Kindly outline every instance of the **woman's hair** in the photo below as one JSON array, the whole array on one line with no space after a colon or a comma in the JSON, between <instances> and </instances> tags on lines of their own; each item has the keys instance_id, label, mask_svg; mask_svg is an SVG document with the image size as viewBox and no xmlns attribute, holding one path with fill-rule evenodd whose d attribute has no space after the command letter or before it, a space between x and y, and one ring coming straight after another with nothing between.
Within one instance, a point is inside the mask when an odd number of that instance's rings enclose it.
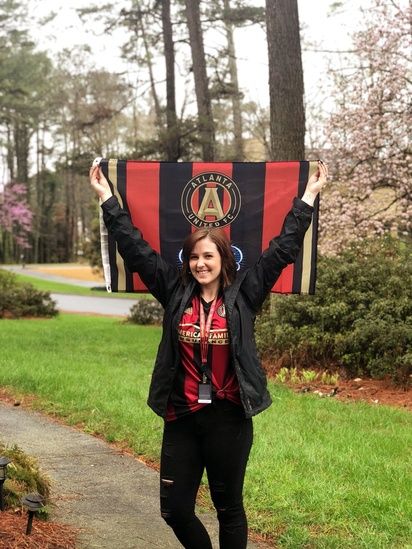
<instances>
[{"instance_id":1,"label":"woman's hair","mask_svg":"<svg viewBox=\"0 0 412 549\"><path fill-rule=\"evenodd\" d=\"M208 237L216 246L221 258L221 284L224 289L235 280L237 268L235 260L230 243L225 233L222 229L214 228L202 228L188 235L183 244L182 255L183 262L182 269L182 275L183 283L187 284L191 278L191 273L189 263L191 253L198 241Z\"/></svg>"}]
</instances>

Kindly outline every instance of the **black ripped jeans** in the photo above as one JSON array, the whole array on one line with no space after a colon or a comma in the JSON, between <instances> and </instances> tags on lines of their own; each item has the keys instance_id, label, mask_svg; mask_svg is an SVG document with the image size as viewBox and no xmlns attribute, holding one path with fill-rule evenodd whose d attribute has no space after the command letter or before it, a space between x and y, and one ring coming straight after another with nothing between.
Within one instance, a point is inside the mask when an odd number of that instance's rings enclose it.
<instances>
[{"instance_id":1,"label":"black ripped jeans","mask_svg":"<svg viewBox=\"0 0 412 549\"><path fill-rule=\"evenodd\" d=\"M204 526L195 514L195 500L203 473L206 468L212 500L216 509L219 522L219 540L221 549L242 549L247 547L247 523L242 496L244 476L253 438L253 425L251 419L246 419L242 409L226 400L217 400L211 404L192 414L165 424L161 457L160 485L161 507L162 516L186 549L212 549L210 538Z\"/></svg>"}]
</instances>

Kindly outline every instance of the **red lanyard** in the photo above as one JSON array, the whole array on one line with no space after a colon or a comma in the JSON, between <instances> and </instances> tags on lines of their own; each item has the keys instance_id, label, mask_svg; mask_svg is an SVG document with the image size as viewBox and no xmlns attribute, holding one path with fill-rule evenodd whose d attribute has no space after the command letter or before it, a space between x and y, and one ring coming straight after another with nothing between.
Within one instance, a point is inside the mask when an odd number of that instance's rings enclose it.
<instances>
[{"instance_id":1,"label":"red lanyard","mask_svg":"<svg viewBox=\"0 0 412 549\"><path fill-rule=\"evenodd\" d=\"M217 297L216 297L211 304L208 316L205 322L205 314L203 304L200 297L200 343L201 357L202 367L207 364L207 358L209 342L209 337L212 320L215 312Z\"/></svg>"}]
</instances>

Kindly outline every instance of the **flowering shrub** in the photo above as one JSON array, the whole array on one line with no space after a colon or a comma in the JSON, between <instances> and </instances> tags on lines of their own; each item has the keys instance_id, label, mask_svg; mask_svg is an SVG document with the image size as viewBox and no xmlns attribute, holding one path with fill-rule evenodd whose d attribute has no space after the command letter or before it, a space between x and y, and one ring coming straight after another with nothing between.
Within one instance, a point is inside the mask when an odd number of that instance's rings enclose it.
<instances>
[{"instance_id":1,"label":"flowering shrub","mask_svg":"<svg viewBox=\"0 0 412 549\"><path fill-rule=\"evenodd\" d=\"M412 275L411 246L389 237L354 244L339 256L320 258L316 296L275 296L271 314L267 312L261 315L257 322L257 343L262 355L272 362L276 361L283 366L305 368L318 366L335 369L342 368L348 376L369 375L376 378L388 376L403 384L411 382L412 363Z\"/></svg>"},{"instance_id":2,"label":"flowering shrub","mask_svg":"<svg viewBox=\"0 0 412 549\"><path fill-rule=\"evenodd\" d=\"M360 29L353 37L353 45L350 50L341 60L341 67L334 65L332 73L334 81L333 94L337 101L325 125L325 135L329 144L323 158L328 161L333 183L322 195L320 223L322 252L330 254L338 253L351 241L388 233L410 235L412 230L412 200L410 170L411 161L410 134L410 101L411 91L410 70L411 58L410 25L412 10L411 5L404 7L395 2L387 0L372 0L359 21Z\"/></svg>"},{"instance_id":3,"label":"flowering shrub","mask_svg":"<svg viewBox=\"0 0 412 549\"><path fill-rule=\"evenodd\" d=\"M27 197L27 189L25 185L15 182L11 182L5 186L0 195L0 236L2 236L0 243L0 256L5 260L9 259L9 256L16 258L16 248L22 251L30 247L29 242L29 234L32 227L32 223L33 215L28 204ZM5 240L5 235L9 235L11 242L11 250L6 249L2 249L2 243L4 246Z\"/></svg>"}]
</instances>

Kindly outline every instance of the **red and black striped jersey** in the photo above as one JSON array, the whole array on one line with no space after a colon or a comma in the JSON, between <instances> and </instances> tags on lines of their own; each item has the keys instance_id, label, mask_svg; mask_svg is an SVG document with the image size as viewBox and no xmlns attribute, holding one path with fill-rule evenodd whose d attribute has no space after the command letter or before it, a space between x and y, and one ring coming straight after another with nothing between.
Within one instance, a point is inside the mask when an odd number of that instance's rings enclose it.
<instances>
[{"instance_id":1,"label":"red and black striped jersey","mask_svg":"<svg viewBox=\"0 0 412 549\"><path fill-rule=\"evenodd\" d=\"M198 410L207 404L198 404L198 386L201 381L200 322L200 296L195 296L189 306L184 312L179 324L178 331L179 348L181 360L180 368L175 380L174 386L169 399L166 421L169 421ZM236 375L230 360L230 354L229 335L227 325L225 307L222 296L218 296L215 312L213 316L209 335L208 356L209 373L211 374L213 398L227 399L240 405L239 387ZM211 307L202 300L206 315Z\"/></svg>"}]
</instances>

